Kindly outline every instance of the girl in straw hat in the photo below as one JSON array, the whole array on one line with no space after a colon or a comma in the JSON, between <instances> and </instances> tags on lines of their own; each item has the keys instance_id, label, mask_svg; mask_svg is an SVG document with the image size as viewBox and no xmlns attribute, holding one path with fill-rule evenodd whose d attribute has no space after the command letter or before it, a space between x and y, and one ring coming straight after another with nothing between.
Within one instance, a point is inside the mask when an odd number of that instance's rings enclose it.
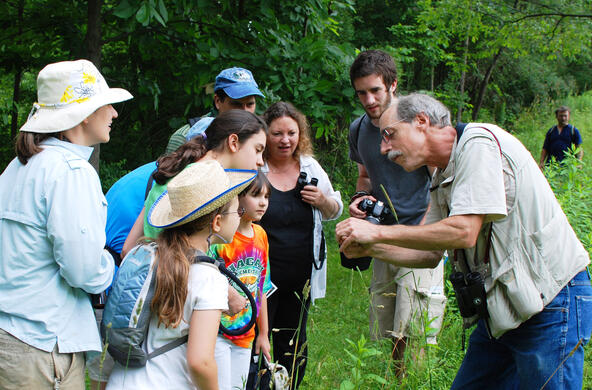
<instances>
[{"instance_id":1,"label":"girl in straw hat","mask_svg":"<svg viewBox=\"0 0 592 390\"><path fill-rule=\"evenodd\" d=\"M91 145L109 141L112 120L118 116L111 104L131 99L131 94L123 89L109 88L103 77L92 63L86 60L52 63L40 71L37 79L38 99L16 140L16 156L0 177L0 389L39 389L43 388L80 389L85 385L83 351L101 351L101 344L92 308L87 293L100 293L111 283L114 269L113 259L103 248L105 241L106 204L97 174L88 161L92 151Z\"/></svg>"},{"instance_id":2,"label":"girl in straw hat","mask_svg":"<svg viewBox=\"0 0 592 390\"><path fill-rule=\"evenodd\" d=\"M155 241L157 249L151 253L158 257L155 294L151 304L152 317L145 344L148 353L177 338L189 335L187 343L148 360L144 367L133 368L115 364L107 386L108 390L128 388L140 389L149 388L193 389L197 386L201 390L218 389L217 369L214 357L214 351L222 309L227 309L227 280L214 266L202 263L193 264L191 259L194 255L207 253L209 245L215 243L230 242L239 225L241 212L238 207L237 195L254 179L257 171L225 169L213 159L189 165L169 182L166 190L148 211L148 220L151 225L163 229ZM146 256L147 242L131 251L123 261L134 261L134 256Z\"/></svg>"},{"instance_id":3,"label":"girl in straw hat","mask_svg":"<svg viewBox=\"0 0 592 390\"><path fill-rule=\"evenodd\" d=\"M239 194L239 205L244 211L237 231L231 243L223 245L213 245L210 249L210 255L214 258L224 261L226 268L234 273L251 291L257 306L257 324L258 332L256 336L254 326L244 334L235 336L219 333L216 345L216 360L218 365L224 367L218 371L220 389L229 390L245 390L249 373L252 346L255 341L255 354L261 353L271 362L270 347L268 335L267 306L267 295L273 293L274 288L271 282L268 264L268 256L269 248L267 235L261 226L254 223L260 221L267 209L271 189L270 184L263 173L259 172L256 178L244 191ZM251 306L247 306L234 316L223 314L221 321L225 328L233 330L242 328L248 324L251 318L252 312Z\"/></svg>"}]
</instances>

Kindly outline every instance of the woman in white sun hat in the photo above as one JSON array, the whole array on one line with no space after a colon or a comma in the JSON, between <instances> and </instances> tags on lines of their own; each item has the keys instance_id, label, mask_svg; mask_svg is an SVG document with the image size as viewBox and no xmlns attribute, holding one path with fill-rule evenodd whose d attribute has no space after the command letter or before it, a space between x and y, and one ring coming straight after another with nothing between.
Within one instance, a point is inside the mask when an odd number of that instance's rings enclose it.
<instances>
[{"instance_id":1,"label":"woman in white sun hat","mask_svg":"<svg viewBox=\"0 0 592 390\"><path fill-rule=\"evenodd\" d=\"M239 224L244 209L239 209L238 195L255 178L257 170L224 169L215 159L191 164L168 182L167 188L150 209L147 217L150 224L164 229L152 243L145 243L131 250L122 263L122 270L127 262L134 262L146 256L156 256L158 262L155 293L151 304L152 316L144 345L148 354L175 339L188 335L188 342L148 360L145 366L136 368L115 364L107 386L107 390L130 389L154 389L158 388L207 390L219 388L214 351L222 309L228 309L227 297L228 285L227 279L212 264L191 262L195 255L205 256L210 244L231 242Z\"/></svg>"},{"instance_id":2,"label":"woman in white sun hat","mask_svg":"<svg viewBox=\"0 0 592 390\"><path fill-rule=\"evenodd\" d=\"M92 63L86 60L52 63L40 71L37 81L38 99L16 140L16 157L0 176L0 389L83 389L85 385L84 351L100 351L101 344L88 293L100 293L111 283L114 269L113 259L103 248L105 240L106 203L97 173L87 161L92 151L91 145L109 141L112 120L118 116L111 104L131 99L132 95L124 89L109 88L103 77Z\"/></svg>"}]
</instances>

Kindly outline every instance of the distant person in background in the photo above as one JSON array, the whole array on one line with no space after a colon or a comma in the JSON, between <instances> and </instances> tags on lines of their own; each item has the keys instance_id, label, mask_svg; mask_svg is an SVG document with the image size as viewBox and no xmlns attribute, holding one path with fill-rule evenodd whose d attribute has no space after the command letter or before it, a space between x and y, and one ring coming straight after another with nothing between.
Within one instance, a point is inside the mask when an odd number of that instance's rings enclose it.
<instances>
[{"instance_id":1,"label":"distant person in background","mask_svg":"<svg viewBox=\"0 0 592 390\"><path fill-rule=\"evenodd\" d=\"M573 149L580 148L577 153L577 158L582 161L583 155L583 150L581 149L582 139L579 130L573 125L569 124L570 110L567 106L561 106L554 111L557 119L557 124L548 130L546 134L539 163L539 167L543 169L544 165L550 161L553 156L558 163L565 158L565 152L569 150L573 145Z\"/></svg>"},{"instance_id":2,"label":"distant person in background","mask_svg":"<svg viewBox=\"0 0 592 390\"><path fill-rule=\"evenodd\" d=\"M212 119L221 113L234 109L240 109L255 113L256 107L256 96L264 97L259 88L252 74L249 70L237 67L225 69L218 74L215 80L214 89L214 108L207 114L202 117L198 117L189 119L189 123L178 129L170 138L165 153L168 154L174 151L189 139L205 131ZM191 137L186 136L191 132Z\"/></svg>"},{"instance_id":3,"label":"distant person in background","mask_svg":"<svg viewBox=\"0 0 592 390\"><path fill-rule=\"evenodd\" d=\"M124 89L109 88L103 77L92 63L86 60L52 63L41 70L37 79L38 99L16 140L17 156L0 176L0 389L85 389L85 351L101 351L101 344L89 295L99 293L110 285L114 271L114 260L104 248L107 206L96 171L88 162L93 145L109 141L112 122L118 115L111 104L131 99L132 95Z\"/></svg>"},{"instance_id":4,"label":"distant person in background","mask_svg":"<svg viewBox=\"0 0 592 390\"><path fill-rule=\"evenodd\" d=\"M325 296L327 267L325 239L322 228L322 222L340 217L343 208L340 193L334 190L327 174L312 156L313 151L306 117L290 103L278 102L269 107L263 115L269 129L264 157L266 162L262 169L271 184L271 190L268 209L260 223L267 233L269 244L269 262L271 270L271 281L278 289L268 300L268 313L269 329L279 329L272 332L274 359L289 370L292 380L291 389L297 388L305 373L307 354L306 328L310 302ZM317 178L316 185L297 186L300 172L305 172L307 182ZM310 286L310 295L306 289L306 285Z\"/></svg>"}]
</instances>

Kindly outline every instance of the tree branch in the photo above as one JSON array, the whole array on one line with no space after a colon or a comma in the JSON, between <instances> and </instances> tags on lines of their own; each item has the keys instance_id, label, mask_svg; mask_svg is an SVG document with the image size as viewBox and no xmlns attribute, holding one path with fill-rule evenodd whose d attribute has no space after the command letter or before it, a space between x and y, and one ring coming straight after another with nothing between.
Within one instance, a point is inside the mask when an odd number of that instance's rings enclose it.
<instances>
[{"instance_id":1,"label":"tree branch","mask_svg":"<svg viewBox=\"0 0 592 390\"><path fill-rule=\"evenodd\" d=\"M508 21L508 23L516 23L526 19L533 18L553 16L558 16L562 18L568 17L583 18L591 18L592 20L592 14L570 14L555 12L551 12L553 13L543 13L529 14L513 20Z\"/></svg>"}]
</instances>

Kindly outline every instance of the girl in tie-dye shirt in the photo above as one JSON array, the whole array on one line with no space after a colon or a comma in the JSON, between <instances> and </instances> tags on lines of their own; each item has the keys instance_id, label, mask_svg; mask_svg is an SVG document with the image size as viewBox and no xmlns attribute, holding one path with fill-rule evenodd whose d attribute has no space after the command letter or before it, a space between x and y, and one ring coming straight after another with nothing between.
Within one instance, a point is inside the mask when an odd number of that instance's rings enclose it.
<instances>
[{"instance_id":1,"label":"girl in tie-dye shirt","mask_svg":"<svg viewBox=\"0 0 592 390\"><path fill-rule=\"evenodd\" d=\"M270 186L264 174L260 172L252 183L239 195L240 213L242 213L240 225L231 243L214 245L210 246L210 256L224 261L227 268L231 271L249 288L257 304L257 320L258 334L255 340L255 332L254 327L244 334L237 336L219 335L216 344L215 356L218 367L218 379L220 389L244 389L247 381L253 340L255 341L255 353L263 353L271 362L268 332L267 309L267 299L266 295L272 292L268 262L268 243L267 236L262 227L253 223L260 220L267 209L270 190ZM237 329L246 325L251 317L251 308L248 304L243 310L233 316L222 314L221 322L227 329ZM244 293L235 286L242 295Z\"/></svg>"}]
</instances>

